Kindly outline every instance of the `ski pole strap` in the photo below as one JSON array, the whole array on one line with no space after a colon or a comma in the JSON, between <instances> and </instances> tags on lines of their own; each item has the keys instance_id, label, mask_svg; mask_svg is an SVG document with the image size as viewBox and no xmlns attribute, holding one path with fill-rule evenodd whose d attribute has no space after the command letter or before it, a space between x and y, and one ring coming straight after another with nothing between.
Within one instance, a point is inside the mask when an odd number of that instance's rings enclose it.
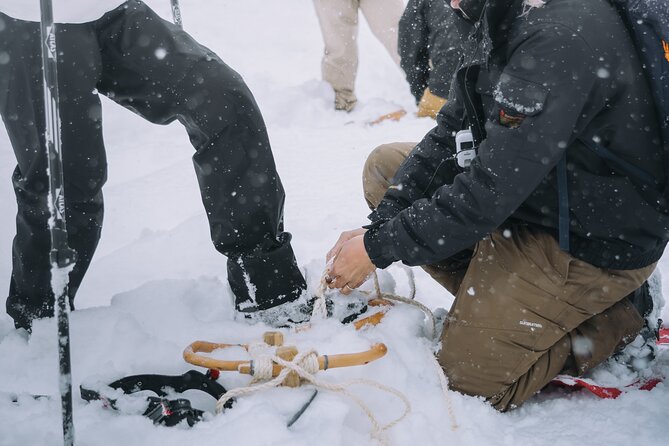
<instances>
[{"instance_id":1,"label":"ski pole strap","mask_svg":"<svg viewBox=\"0 0 669 446\"><path fill-rule=\"evenodd\" d=\"M558 230L559 232L559 246L562 251L569 252L570 246L570 229L569 206L568 188L567 181L567 174L566 151L558 162L557 169L558 197L559 205Z\"/></svg>"}]
</instances>

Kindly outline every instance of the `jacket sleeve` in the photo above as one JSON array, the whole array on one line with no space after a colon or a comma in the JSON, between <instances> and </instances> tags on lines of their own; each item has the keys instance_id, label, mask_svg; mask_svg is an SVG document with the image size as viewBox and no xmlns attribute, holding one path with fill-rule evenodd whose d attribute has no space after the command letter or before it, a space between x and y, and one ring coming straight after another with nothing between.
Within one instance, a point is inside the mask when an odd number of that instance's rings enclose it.
<instances>
[{"instance_id":1,"label":"jacket sleeve","mask_svg":"<svg viewBox=\"0 0 669 446\"><path fill-rule=\"evenodd\" d=\"M428 47L428 30L425 16L424 15L424 0L410 0L406 7L402 16L399 22L398 35L398 50L400 57L400 66L404 71L412 94L415 98L417 103L419 102L425 89L428 85L428 80L430 71Z\"/></svg>"},{"instance_id":2,"label":"jacket sleeve","mask_svg":"<svg viewBox=\"0 0 669 446\"><path fill-rule=\"evenodd\" d=\"M460 20L446 1L439 0L429 2L430 7L428 12L432 17L432 21L429 54L432 66L429 76L428 85L432 93L443 98L447 98L453 76L459 65L465 50L469 51L470 42L467 37L456 24L456 20ZM476 50L471 47L471 51Z\"/></svg>"},{"instance_id":3,"label":"jacket sleeve","mask_svg":"<svg viewBox=\"0 0 669 446\"><path fill-rule=\"evenodd\" d=\"M512 51L493 93L495 108L486 123L487 136L478 149L478 154L468 171L457 174L451 183L442 185L431 196L418 198L416 192L405 193L404 200L414 200L390 219L372 226L365 235L365 248L376 267L384 268L393 262L400 260L409 265L419 265L437 262L473 245L502 224L550 174L568 146L572 143L600 106L591 100L596 82L597 58L581 37L566 27L543 24L542 28L525 34L523 39ZM399 180L424 185L426 174L418 163L404 166ZM498 119L501 109L524 117L519 126L512 128L502 125ZM438 129L445 124L441 122L421 143L421 147L428 139L441 146L446 146L447 129ZM389 196L383 199L407 204Z\"/></svg>"},{"instance_id":4,"label":"jacket sleeve","mask_svg":"<svg viewBox=\"0 0 669 446\"><path fill-rule=\"evenodd\" d=\"M438 188L445 184L452 182L455 176L460 172L454 161L455 148L454 135L461 127L463 116L462 102L457 96L456 92L452 91L448 101L437 116L437 126L431 130L413 150L399 168L392 181L391 185L378 206L369 216L373 226L377 226L393 218L402 210L409 207L417 200L431 197Z\"/></svg>"}]
</instances>

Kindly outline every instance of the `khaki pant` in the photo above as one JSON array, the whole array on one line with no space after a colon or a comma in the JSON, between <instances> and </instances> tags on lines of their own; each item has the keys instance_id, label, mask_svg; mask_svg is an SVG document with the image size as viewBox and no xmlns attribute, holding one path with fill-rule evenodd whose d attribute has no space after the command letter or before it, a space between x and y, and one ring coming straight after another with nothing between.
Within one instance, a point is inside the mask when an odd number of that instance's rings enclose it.
<instances>
[{"instance_id":1,"label":"khaki pant","mask_svg":"<svg viewBox=\"0 0 669 446\"><path fill-rule=\"evenodd\" d=\"M358 10L360 9L365 17L373 34L383 44L395 63L399 66L398 41L398 24L405 7L403 0L314 0L314 4L318 18L325 45L324 55L322 61L322 78L331 85L336 92L350 96L347 98L355 103L354 87L358 64L358 48L357 44L358 24Z\"/></svg>"},{"instance_id":2,"label":"khaki pant","mask_svg":"<svg viewBox=\"0 0 669 446\"><path fill-rule=\"evenodd\" d=\"M562 251L553 237L543 231L523 225L512 225L494 232L474 246L469 261L455 258L424 268L456 297L442 334L442 347L438 359L448 377L452 389L471 395L483 396L497 409L503 411L520 405L560 373L579 375L605 360L621 345L632 341L643 325L643 319L626 298L650 276L655 265L635 270L604 270L577 259ZM396 143L379 147L369 157L363 173L365 196L372 207L378 204L394 173L413 145L408 143Z\"/></svg>"}]
</instances>

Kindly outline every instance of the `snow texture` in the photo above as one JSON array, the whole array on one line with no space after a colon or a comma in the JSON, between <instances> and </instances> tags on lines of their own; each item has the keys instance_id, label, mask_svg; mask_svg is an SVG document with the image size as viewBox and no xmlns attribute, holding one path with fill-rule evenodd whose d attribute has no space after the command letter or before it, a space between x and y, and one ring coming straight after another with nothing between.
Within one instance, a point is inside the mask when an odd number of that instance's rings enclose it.
<instances>
[{"instance_id":1,"label":"snow texture","mask_svg":"<svg viewBox=\"0 0 669 446\"><path fill-rule=\"evenodd\" d=\"M124 401L124 415L81 401L78 388L82 382L107 382L129 374L148 373L179 374L193 368L182 360L182 350L196 339L234 343L258 340L267 327L235 318L223 257L213 249L190 158L193 153L186 134L178 124L162 127L152 125L106 100L104 104L105 134L109 160L105 224L101 244L77 297L77 310L71 314L74 415L77 444L109 446L255 445L372 445L371 426L359 408L346 398L322 390L300 420L288 430L286 423L310 395L311 390L280 388L240 399L233 409L214 417L214 400L197 392L187 393L195 405L211 414L193 428L155 426L140 414L144 408L134 400ZM278 168L287 192L285 227L292 232L299 265L305 265L310 287L321 277L325 254L342 231L363 225L368 210L362 197L360 175L365 157L377 145L393 141L418 141L433 125L434 121L407 116L399 122L366 127L365 122L401 106L414 113L416 108L403 77L361 19L358 106L350 115L334 111L331 89L320 80L321 37L312 4L305 0L180 0L185 28L244 76L255 95L266 119ZM430 353L431 345L423 338L424 320L420 310L398 305L378 327L359 332L332 320L320 322L307 332L284 334L290 343L329 354L363 350L375 342L387 343L387 356L364 367L330 370L319 376L333 383L354 378L373 379L402 391L412 403L412 414L389 432L390 445L639 445L669 443L667 408L669 389L665 383L648 392L635 390L615 400L601 400L586 392L555 390L543 393L509 414L498 413L479 399L449 392L458 428L454 431ZM38 321L30 338L14 329L10 317L0 313L0 446L62 444L59 392L56 324L54 320ZM15 207L10 177L15 162L7 136L0 125L0 251L0 289L8 290ZM351 390L365 400L383 425L400 415L402 408L395 398L375 390L356 387ZM416 273L418 299L432 308L449 308L453 298L419 269ZM410 291L403 271L391 266L392 279L381 285L406 296ZM225 373L219 381L229 389L248 384L248 377ZM171 19L168 0L147 0L164 18ZM667 352L660 357L660 371L669 375ZM243 357L244 351L217 352L218 357ZM663 273L669 268L666 256L658 264ZM28 394L51 395L51 399L32 399ZM664 274L664 289L669 289L669 273Z\"/></svg>"}]
</instances>

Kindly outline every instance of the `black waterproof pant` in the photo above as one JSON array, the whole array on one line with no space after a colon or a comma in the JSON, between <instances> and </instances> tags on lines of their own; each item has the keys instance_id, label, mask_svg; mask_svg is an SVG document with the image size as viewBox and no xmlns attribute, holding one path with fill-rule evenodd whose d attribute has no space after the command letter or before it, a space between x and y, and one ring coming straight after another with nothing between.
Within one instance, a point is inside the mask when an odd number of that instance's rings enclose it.
<instances>
[{"instance_id":1,"label":"black waterproof pant","mask_svg":"<svg viewBox=\"0 0 669 446\"><path fill-rule=\"evenodd\" d=\"M296 299L306 287L290 245L290 234L282 231L284 191L277 173L264 123L255 100L241 77L214 54L176 26L163 20L142 2L131 0L92 23L57 25L60 108L68 237L70 246L77 251L78 260L70 276L70 299L71 303L97 247L103 220L102 188L107 174L99 92L156 124L166 124L178 119L185 127L196 151L193 160L215 247L228 257L228 278L236 297L236 308L245 311L267 308ZM47 158L44 139L44 108L39 23L16 20L0 13L0 111L17 159L13 180L18 205L17 232L13 246L13 266L7 310L18 326L30 326L32 319L53 315L53 298L50 285Z\"/></svg>"}]
</instances>

